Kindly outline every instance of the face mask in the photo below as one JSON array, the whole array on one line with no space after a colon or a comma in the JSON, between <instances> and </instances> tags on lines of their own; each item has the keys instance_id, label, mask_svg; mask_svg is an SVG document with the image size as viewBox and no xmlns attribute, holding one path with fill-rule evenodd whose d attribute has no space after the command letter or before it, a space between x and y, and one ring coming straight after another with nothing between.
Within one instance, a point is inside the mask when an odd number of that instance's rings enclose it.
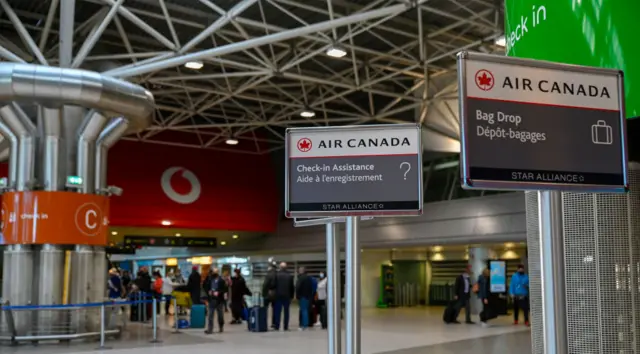
<instances>
[{"instance_id":1,"label":"face mask","mask_svg":"<svg viewBox=\"0 0 640 354\"><path fill-rule=\"evenodd\" d=\"M217 273L213 273L212 275L214 278L218 278L219 274Z\"/></svg>"},{"instance_id":2,"label":"face mask","mask_svg":"<svg viewBox=\"0 0 640 354\"><path fill-rule=\"evenodd\" d=\"M320 273L319 277L320 275L320 278L324 278L325 277L324 273Z\"/></svg>"}]
</instances>

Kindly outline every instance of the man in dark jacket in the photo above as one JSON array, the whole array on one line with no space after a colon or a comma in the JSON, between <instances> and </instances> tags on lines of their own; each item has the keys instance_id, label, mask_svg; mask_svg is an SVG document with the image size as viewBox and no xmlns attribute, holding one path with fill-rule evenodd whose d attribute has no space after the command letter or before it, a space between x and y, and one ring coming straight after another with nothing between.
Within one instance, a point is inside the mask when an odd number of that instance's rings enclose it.
<instances>
[{"instance_id":1,"label":"man in dark jacket","mask_svg":"<svg viewBox=\"0 0 640 354\"><path fill-rule=\"evenodd\" d=\"M475 324L471 320L471 314L470 297L472 290L472 286L470 278L471 265L467 265L464 270L456 279L454 287L454 298L456 301L455 310L456 308L456 319L453 323L458 323L457 318L460 312L463 307L465 308L466 320L465 322L468 324Z\"/></svg>"},{"instance_id":2,"label":"man in dark jacket","mask_svg":"<svg viewBox=\"0 0 640 354\"><path fill-rule=\"evenodd\" d=\"M151 292L151 287L152 281L150 276L148 272L148 268L146 267L141 267L138 273L136 278L135 283L139 290L147 296L152 293Z\"/></svg>"},{"instance_id":3,"label":"man in dark jacket","mask_svg":"<svg viewBox=\"0 0 640 354\"><path fill-rule=\"evenodd\" d=\"M284 310L284 320L283 327L286 332L289 329L290 305L294 295L294 284L293 275L286 270L287 264L282 262L279 269L276 274L275 300L274 317L275 330L279 330L280 326L280 318L282 310Z\"/></svg>"},{"instance_id":4,"label":"man in dark jacket","mask_svg":"<svg viewBox=\"0 0 640 354\"><path fill-rule=\"evenodd\" d=\"M233 318L230 324L242 324L242 314L244 306L244 295L251 296L251 292L247 287L245 279L242 277L240 269L234 269L234 276L231 280L231 309Z\"/></svg>"},{"instance_id":5,"label":"man in dark jacket","mask_svg":"<svg viewBox=\"0 0 640 354\"><path fill-rule=\"evenodd\" d=\"M264 282L262 288L262 294L264 298L264 307L267 308L271 305L272 311L272 321L271 328L276 329L275 318L275 300L276 278L276 267L275 262L269 264Z\"/></svg>"},{"instance_id":6,"label":"man in dark jacket","mask_svg":"<svg viewBox=\"0 0 640 354\"><path fill-rule=\"evenodd\" d=\"M207 334L213 334L213 327L214 313L217 313L217 317L219 326L219 332L222 333L224 325L224 304L227 298L228 289L226 281L220 276L217 268L212 268L209 273L203 284L203 287L207 295L209 308L208 311L208 326L205 332Z\"/></svg>"},{"instance_id":7,"label":"man in dark jacket","mask_svg":"<svg viewBox=\"0 0 640 354\"><path fill-rule=\"evenodd\" d=\"M191 296L192 304L200 304L201 290L201 276L198 271L198 267L194 266L190 275L188 279L187 287Z\"/></svg>"},{"instance_id":8,"label":"man in dark jacket","mask_svg":"<svg viewBox=\"0 0 640 354\"><path fill-rule=\"evenodd\" d=\"M309 327L309 321L310 305L314 295L313 286L313 282L311 278L307 275L304 267L300 267L298 273L296 288L296 297L299 303L300 319L300 327L303 331Z\"/></svg>"}]
</instances>

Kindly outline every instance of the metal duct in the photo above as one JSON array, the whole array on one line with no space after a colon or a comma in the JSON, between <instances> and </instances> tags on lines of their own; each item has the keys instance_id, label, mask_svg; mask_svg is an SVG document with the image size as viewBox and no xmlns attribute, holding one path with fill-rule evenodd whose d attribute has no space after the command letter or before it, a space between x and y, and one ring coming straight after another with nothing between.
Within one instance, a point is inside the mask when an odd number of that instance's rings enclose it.
<instances>
[{"instance_id":1,"label":"metal duct","mask_svg":"<svg viewBox=\"0 0 640 354\"><path fill-rule=\"evenodd\" d=\"M151 124L154 101L152 94L140 86L93 72L77 69L67 69L26 64L10 63L0 63L0 101L11 101L36 103L51 107L58 107L64 105L76 105L95 109L104 112L108 112L106 116L124 116L131 120L129 127L130 132L136 132L146 128Z\"/></svg>"},{"instance_id":2,"label":"metal duct","mask_svg":"<svg viewBox=\"0 0 640 354\"><path fill-rule=\"evenodd\" d=\"M94 174L96 171L96 162L95 143L108 118L95 111L90 111L85 117L80 130L77 148L77 174L82 178L83 182L82 193L95 193L95 184L96 178Z\"/></svg>"},{"instance_id":3,"label":"metal duct","mask_svg":"<svg viewBox=\"0 0 640 354\"><path fill-rule=\"evenodd\" d=\"M34 131L29 130L30 127L25 120L26 116L23 112L10 105L0 108L0 116L18 139L18 158L15 165L18 169L15 187L17 191L24 191L28 189L28 184L33 181L34 177L35 155L35 150ZM30 126L33 126L32 121Z\"/></svg>"},{"instance_id":4,"label":"metal duct","mask_svg":"<svg viewBox=\"0 0 640 354\"><path fill-rule=\"evenodd\" d=\"M64 183L60 177L60 162L59 157L60 153L61 123L61 109L57 108L48 108L43 106L41 109L42 122L44 130L44 172L42 176L45 190L50 191L60 190Z\"/></svg>"},{"instance_id":5,"label":"metal duct","mask_svg":"<svg viewBox=\"0 0 640 354\"><path fill-rule=\"evenodd\" d=\"M107 157L109 148L127 131L129 122L123 118L116 118L109 123L101 132L96 144L96 155L95 160L96 162L95 188L99 190L103 189L107 187Z\"/></svg>"}]
</instances>

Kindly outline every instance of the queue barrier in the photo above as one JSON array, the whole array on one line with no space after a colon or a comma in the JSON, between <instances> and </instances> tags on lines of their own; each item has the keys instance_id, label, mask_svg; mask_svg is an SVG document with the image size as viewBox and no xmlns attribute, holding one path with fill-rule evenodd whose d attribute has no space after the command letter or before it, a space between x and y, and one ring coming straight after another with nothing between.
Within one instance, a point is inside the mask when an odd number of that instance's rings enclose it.
<instances>
[{"instance_id":1,"label":"queue barrier","mask_svg":"<svg viewBox=\"0 0 640 354\"><path fill-rule=\"evenodd\" d=\"M138 293L133 300L119 299L101 302L59 305L12 305L8 302L0 302L0 343L7 343L15 345L20 342L67 341L83 339L99 338L100 344L99 349L106 349L105 344L107 337L119 338L122 332L126 329L129 318L126 308L136 306L143 311L142 318L147 319L147 304L151 304L152 337L151 342L155 343L160 342L158 338L157 307L161 302L172 301L174 309L178 309L175 297L158 299L151 294ZM177 312L176 311L174 333L179 333Z\"/></svg>"}]
</instances>

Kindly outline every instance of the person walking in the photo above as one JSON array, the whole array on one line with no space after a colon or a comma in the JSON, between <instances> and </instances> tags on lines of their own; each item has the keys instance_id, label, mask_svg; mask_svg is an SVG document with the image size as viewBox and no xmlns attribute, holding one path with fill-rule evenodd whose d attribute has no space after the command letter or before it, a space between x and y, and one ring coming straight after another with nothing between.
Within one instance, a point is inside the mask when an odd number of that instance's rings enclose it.
<instances>
[{"instance_id":1,"label":"person walking","mask_svg":"<svg viewBox=\"0 0 640 354\"><path fill-rule=\"evenodd\" d=\"M319 279L317 290L317 295L318 299L317 304L320 314L320 320L322 329L327 329L327 302L326 304L327 296L327 279L323 271L319 275L320 281Z\"/></svg>"},{"instance_id":2,"label":"person walking","mask_svg":"<svg viewBox=\"0 0 640 354\"><path fill-rule=\"evenodd\" d=\"M304 267L299 267L296 288L296 297L298 300L300 316L299 315L300 323L300 330L305 330L309 327L310 317L310 310L311 302L314 296L313 285L312 279L307 274Z\"/></svg>"},{"instance_id":3,"label":"person walking","mask_svg":"<svg viewBox=\"0 0 640 354\"><path fill-rule=\"evenodd\" d=\"M470 275L471 265L467 265L463 271L456 279L454 287L455 294L453 299L456 300L455 308L456 312L455 317L455 321L452 323L460 323L457 319L462 308L465 308L465 323L470 324L475 324L471 319L471 310L470 301L471 289L472 285L470 279Z\"/></svg>"},{"instance_id":4,"label":"person walking","mask_svg":"<svg viewBox=\"0 0 640 354\"><path fill-rule=\"evenodd\" d=\"M284 311L283 329L287 332L289 328L290 310L291 299L293 299L295 291L293 275L288 272L286 263L282 262L279 269L276 274L275 279L275 297L274 320L274 329L279 330L281 323L281 315Z\"/></svg>"},{"instance_id":5,"label":"person walking","mask_svg":"<svg viewBox=\"0 0 640 354\"><path fill-rule=\"evenodd\" d=\"M212 268L204 282L203 287L207 295L208 303L208 317L206 334L212 334L214 330L214 317L217 313L217 319L219 327L219 332L222 333L224 328L224 304L227 298L227 294L228 290L226 281L220 276L217 268Z\"/></svg>"},{"instance_id":6,"label":"person walking","mask_svg":"<svg viewBox=\"0 0 640 354\"><path fill-rule=\"evenodd\" d=\"M490 272L488 268L485 268L482 273L478 278L477 282L478 286L478 296L481 301L483 305L483 309L480 313L479 317L482 325L484 327L488 326L488 321L496 317L495 305L496 299L496 295L492 294L490 287Z\"/></svg>"},{"instance_id":7,"label":"person walking","mask_svg":"<svg viewBox=\"0 0 640 354\"><path fill-rule=\"evenodd\" d=\"M524 315L525 326L529 326L529 278L525 271L524 264L518 264L517 272L512 275L509 291L513 300L514 310L514 325L518 325L519 321L519 313L521 309Z\"/></svg>"}]
</instances>

